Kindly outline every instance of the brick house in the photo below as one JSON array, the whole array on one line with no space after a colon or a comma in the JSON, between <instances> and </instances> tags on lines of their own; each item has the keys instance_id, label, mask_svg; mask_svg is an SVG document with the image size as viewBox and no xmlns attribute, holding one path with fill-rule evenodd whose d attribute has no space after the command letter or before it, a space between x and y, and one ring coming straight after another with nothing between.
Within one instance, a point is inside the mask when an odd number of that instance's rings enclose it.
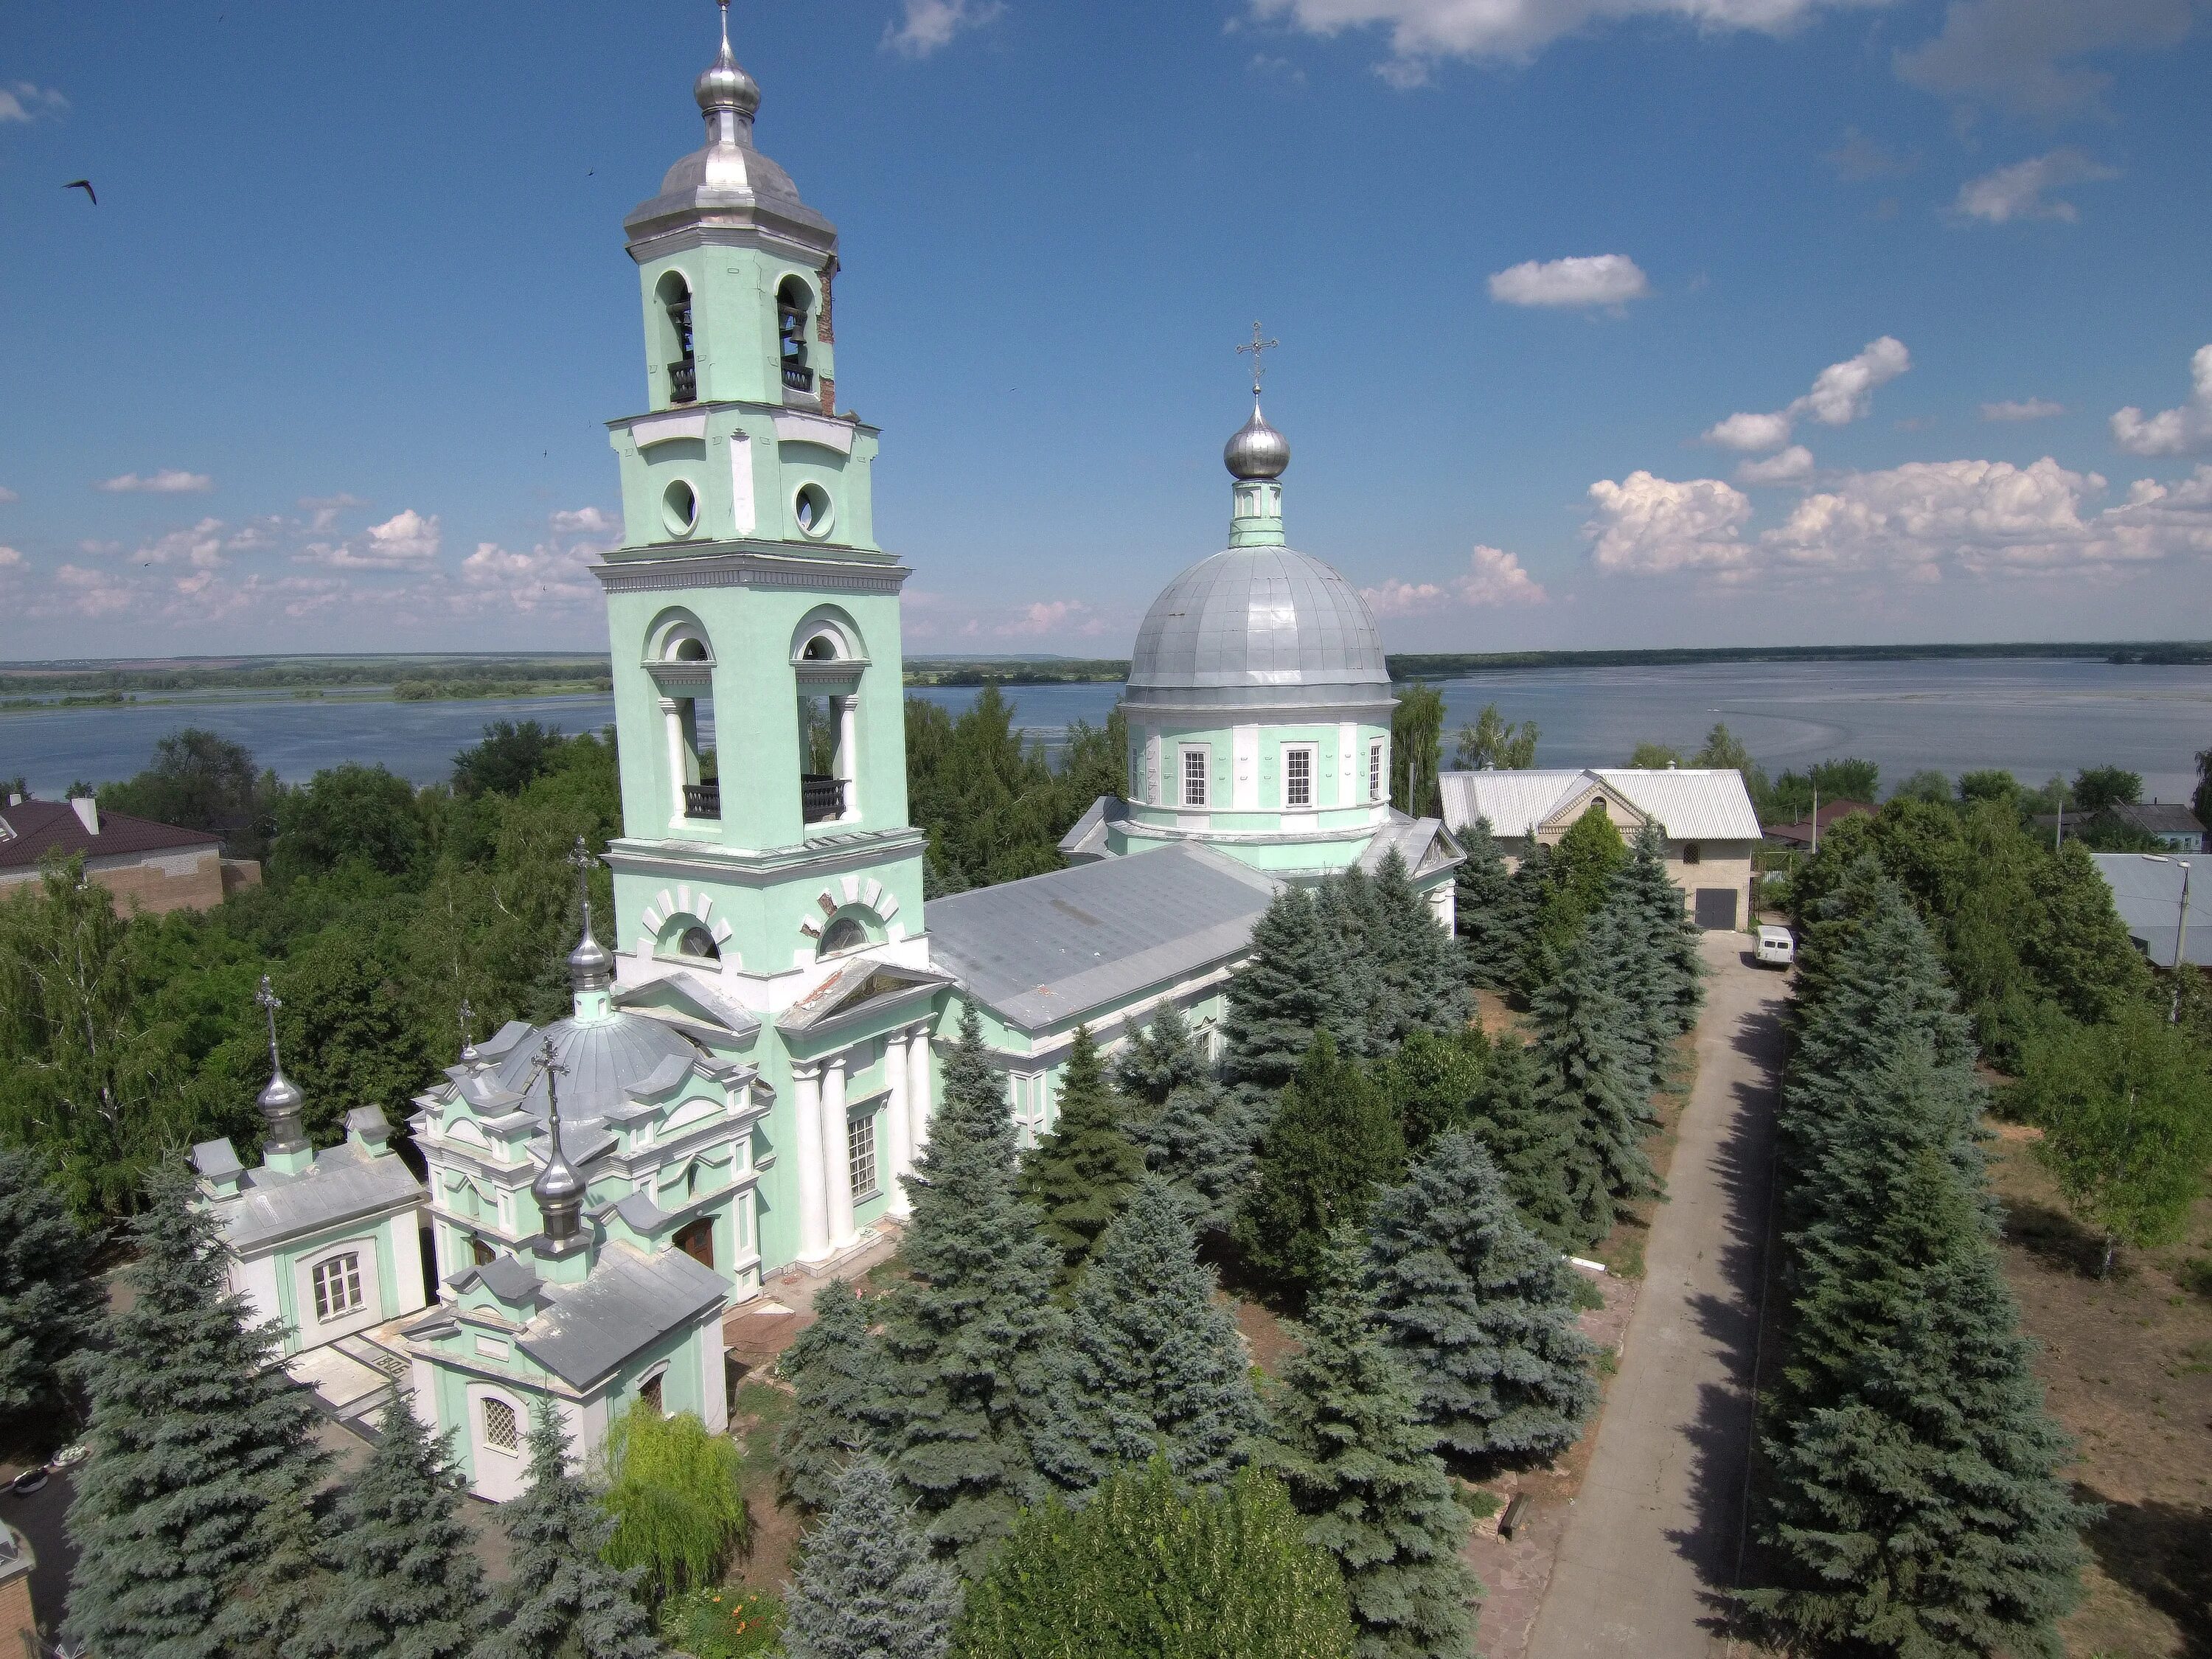
<instances>
[{"instance_id":1,"label":"brick house","mask_svg":"<svg viewBox=\"0 0 2212 1659\"><path fill-rule=\"evenodd\" d=\"M41 860L51 849L66 856L82 854L88 878L109 890L118 910L127 914L134 908L155 915L182 908L207 909L220 902L228 892L260 882L259 866L254 861L224 860L216 834L167 825L121 813L102 811L89 796L60 802L13 798L0 811L0 898L20 884L37 880Z\"/></svg>"}]
</instances>

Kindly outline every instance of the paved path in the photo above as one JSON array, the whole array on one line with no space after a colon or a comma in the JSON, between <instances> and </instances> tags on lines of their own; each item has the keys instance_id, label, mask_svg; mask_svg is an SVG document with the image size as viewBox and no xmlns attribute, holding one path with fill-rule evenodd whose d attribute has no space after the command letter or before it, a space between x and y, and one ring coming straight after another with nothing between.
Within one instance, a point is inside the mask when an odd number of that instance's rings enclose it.
<instances>
[{"instance_id":1,"label":"paved path","mask_svg":"<svg viewBox=\"0 0 2212 1659\"><path fill-rule=\"evenodd\" d=\"M1704 936L1709 1000L1697 1035L1698 1073L1647 1249L1647 1273L1603 1416L1589 1472L1576 1500L1529 1644L1529 1659L1701 1659L1719 1644L1715 1594L1731 1583L1737 1558L1763 1252L1783 975L1747 964L1747 936L1718 932Z\"/></svg>"}]
</instances>

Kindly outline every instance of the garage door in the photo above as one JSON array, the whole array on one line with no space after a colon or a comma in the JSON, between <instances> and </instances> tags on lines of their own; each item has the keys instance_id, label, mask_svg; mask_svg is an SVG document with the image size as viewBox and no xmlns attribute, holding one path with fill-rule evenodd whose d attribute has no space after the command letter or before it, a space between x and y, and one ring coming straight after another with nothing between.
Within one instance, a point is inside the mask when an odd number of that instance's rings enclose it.
<instances>
[{"instance_id":1,"label":"garage door","mask_svg":"<svg viewBox=\"0 0 2212 1659\"><path fill-rule=\"evenodd\" d=\"M1732 931L1737 928L1738 894L1733 887L1697 889L1694 896L1695 921L1700 929Z\"/></svg>"}]
</instances>

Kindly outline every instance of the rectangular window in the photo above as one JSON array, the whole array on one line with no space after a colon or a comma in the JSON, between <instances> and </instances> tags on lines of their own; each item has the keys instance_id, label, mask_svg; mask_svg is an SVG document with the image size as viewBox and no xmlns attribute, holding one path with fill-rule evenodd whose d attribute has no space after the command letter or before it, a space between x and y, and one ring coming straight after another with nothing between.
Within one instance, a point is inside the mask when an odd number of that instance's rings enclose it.
<instances>
[{"instance_id":1,"label":"rectangular window","mask_svg":"<svg viewBox=\"0 0 2212 1659\"><path fill-rule=\"evenodd\" d=\"M362 1301L357 1254L346 1254L319 1264L312 1271L313 1293L318 1320L325 1321L341 1317L361 1308Z\"/></svg>"},{"instance_id":2,"label":"rectangular window","mask_svg":"<svg viewBox=\"0 0 2212 1659\"><path fill-rule=\"evenodd\" d=\"M1369 757L1368 778L1368 797L1370 802L1378 802L1383 799L1384 749L1382 741L1376 740L1370 744Z\"/></svg>"},{"instance_id":3,"label":"rectangular window","mask_svg":"<svg viewBox=\"0 0 2212 1659\"><path fill-rule=\"evenodd\" d=\"M857 1202L876 1196L878 1189L874 1115L871 1113L848 1120L848 1159L853 1197Z\"/></svg>"},{"instance_id":4,"label":"rectangular window","mask_svg":"<svg viewBox=\"0 0 2212 1659\"><path fill-rule=\"evenodd\" d=\"M1182 751L1182 804L1187 807L1205 807L1207 804L1207 790L1210 755L1208 749L1201 748L1184 748Z\"/></svg>"},{"instance_id":5,"label":"rectangular window","mask_svg":"<svg viewBox=\"0 0 2212 1659\"><path fill-rule=\"evenodd\" d=\"M1286 747L1284 751L1285 767L1285 806L1290 809L1310 809L1315 805L1314 788L1316 750L1310 746Z\"/></svg>"},{"instance_id":6,"label":"rectangular window","mask_svg":"<svg viewBox=\"0 0 2212 1659\"><path fill-rule=\"evenodd\" d=\"M513 1454L518 1450L520 1443L519 1424L514 1407L504 1400L486 1398L483 1402L483 1439L487 1448Z\"/></svg>"}]
</instances>

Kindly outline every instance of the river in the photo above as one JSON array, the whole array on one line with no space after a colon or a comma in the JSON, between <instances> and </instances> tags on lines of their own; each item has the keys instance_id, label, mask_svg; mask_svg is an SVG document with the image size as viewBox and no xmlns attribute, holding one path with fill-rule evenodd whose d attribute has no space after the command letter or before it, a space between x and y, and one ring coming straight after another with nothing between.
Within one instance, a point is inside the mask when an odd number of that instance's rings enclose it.
<instances>
[{"instance_id":1,"label":"river","mask_svg":"<svg viewBox=\"0 0 2212 1659\"><path fill-rule=\"evenodd\" d=\"M1917 770L2007 767L2029 784L2094 765L2118 765L2143 775L2145 798L2186 799L2195 782L2194 753L2212 747L2212 668L2129 666L2081 660L1972 660L1948 661L1770 663L1531 670L1488 673L1443 683L1449 736L1492 701L1509 720L1534 719L1541 731L1537 761L1546 767L1622 764L1642 739L1693 750L1715 721L1724 721L1771 771L1846 754L1876 761L1888 786ZM445 779L455 752L476 740L488 720L536 719L574 732L600 728L613 719L610 697L581 696L399 703L337 698L46 710L0 714L0 779L24 775L36 793L53 798L77 779L98 782L127 776L146 765L157 738L187 724L204 725L240 742L289 781L347 760L383 765L420 783ZM1018 726L1053 746L1076 720L1102 723L1121 692L1117 684L1012 687ZM977 695L972 689L915 688L908 694L962 709Z\"/></svg>"}]
</instances>

